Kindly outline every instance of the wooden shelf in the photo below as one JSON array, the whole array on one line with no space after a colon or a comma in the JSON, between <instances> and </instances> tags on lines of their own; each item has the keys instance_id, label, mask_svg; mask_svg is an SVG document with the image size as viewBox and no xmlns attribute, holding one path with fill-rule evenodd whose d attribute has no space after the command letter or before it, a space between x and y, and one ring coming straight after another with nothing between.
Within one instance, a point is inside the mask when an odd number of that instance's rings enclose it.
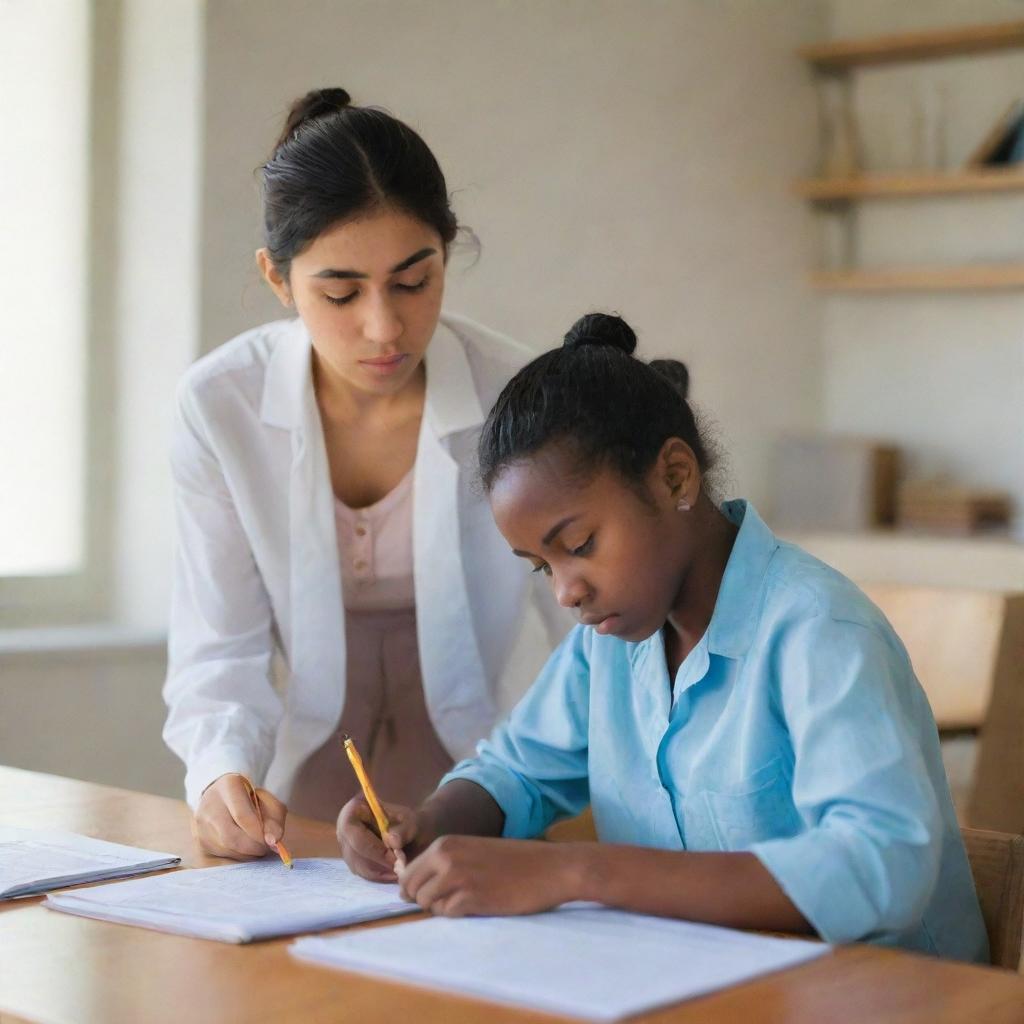
<instances>
[{"instance_id":1,"label":"wooden shelf","mask_svg":"<svg viewBox=\"0 0 1024 1024\"><path fill-rule=\"evenodd\" d=\"M871 37L854 40L839 40L803 47L797 52L819 72L840 73L856 66L869 66L990 52L1024 46L1024 20L1003 23L965 26L955 28Z\"/></svg>"},{"instance_id":2,"label":"wooden shelf","mask_svg":"<svg viewBox=\"0 0 1024 1024\"><path fill-rule=\"evenodd\" d=\"M1009 168L987 169L967 169L954 172L906 172L890 174L871 174L845 178L825 179L809 179L798 181L794 187L796 193L816 203L840 203L875 198L911 198L948 195L980 194L1020 190L1024 190L1024 169L1016 166Z\"/></svg>"},{"instance_id":3,"label":"wooden shelf","mask_svg":"<svg viewBox=\"0 0 1024 1024\"><path fill-rule=\"evenodd\" d=\"M883 268L812 272L810 279L812 285L819 290L858 293L924 291L978 291L1024 289L1024 264L1008 264Z\"/></svg>"},{"instance_id":4,"label":"wooden shelf","mask_svg":"<svg viewBox=\"0 0 1024 1024\"><path fill-rule=\"evenodd\" d=\"M825 530L790 530L783 527L775 532L783 539L797 544L856 580L870 582L962 587L968 580L973 588L1014 592L1024 590L1024 537L1002 534L982 534L967 537L935 535L893 530L847 533Z\"/></svg>"}]
</instances>

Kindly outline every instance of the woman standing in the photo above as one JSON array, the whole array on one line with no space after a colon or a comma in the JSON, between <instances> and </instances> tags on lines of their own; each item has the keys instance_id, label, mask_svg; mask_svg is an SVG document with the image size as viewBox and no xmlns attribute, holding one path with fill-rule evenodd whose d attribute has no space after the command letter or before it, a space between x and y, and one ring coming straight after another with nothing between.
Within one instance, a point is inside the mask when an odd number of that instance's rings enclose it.
<instances>
[{"instance_id":1,"label":"woman standing","mask_svg":"<svg viewBox=\"0 0 1024 1024\"><path fill-rule=\"evenodd\" d=\"M331 821L357 788L337 741L340 730L353 736L380 787L396 800L415 803L490 730L496 718L495 687L505 667L528 601L540 602L553 646L567 626L541 588L532 587L494 527L486 504L472 484L476 440L487 409L529 351L463 318L441 313L448 248L458 231L442 172L422 138L382 110L353 106L341 88L312 92L294 104L278 144L262 171L265 246L256 254L262 275L283 305L298 315L241 334L192 366L181 384L172 463L176 486L178 549L170 631L165 740L187 765L186 791L203 849L228 857L262 856L283 831L286 809ZM257 787L264 828L246 793L243 775Z\"/></svg>"}]
</instances>

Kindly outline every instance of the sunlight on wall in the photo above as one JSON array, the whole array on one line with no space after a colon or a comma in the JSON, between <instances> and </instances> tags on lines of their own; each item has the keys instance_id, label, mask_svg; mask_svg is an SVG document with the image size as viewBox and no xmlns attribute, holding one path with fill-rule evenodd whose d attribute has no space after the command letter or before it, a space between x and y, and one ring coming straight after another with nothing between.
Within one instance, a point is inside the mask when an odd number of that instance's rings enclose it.
<instances>
[{"instance_id":1,"label":"sunlight on wall","mask_svg":"<svg viewBox=\"0 0 1024 1024\"><path fill-rule=\"evenodd\" d=\"M4 170L0 195L0 308L3 318L0 343L0 575L33 576L72 572L83 559L84 503L86 324L85 320L88 73L88 5L86 0L52 0L42 3L0 1L0 128L0 166Z\"/></svg>"}]
</instances>

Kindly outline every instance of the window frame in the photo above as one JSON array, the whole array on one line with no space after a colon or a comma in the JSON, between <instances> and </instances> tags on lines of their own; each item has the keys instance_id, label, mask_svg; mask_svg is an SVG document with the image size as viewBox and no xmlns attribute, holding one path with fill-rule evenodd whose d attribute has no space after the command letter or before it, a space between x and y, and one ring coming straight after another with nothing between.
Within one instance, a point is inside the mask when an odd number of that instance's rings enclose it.
<instances>
[{"instance_id":1,"label":"window frame","mask_svg":"<svg viewBox=\"0 0 1024 1024\"><path fill-rule=\"evenodd\" d=\"M83 310L85 358L83 511L84 515L82 566L75 572L40 576L0 575L0 628L50 627L108 620L112 606L113 560L113 525L116 508L116 299L116 284L110 271L117 249L118 140L121 0L94 0L87 5L86 54L88 89L86 112L88 146L85 199L87 205L82 255L87 267Z\"/></svg>"}]
</instances>

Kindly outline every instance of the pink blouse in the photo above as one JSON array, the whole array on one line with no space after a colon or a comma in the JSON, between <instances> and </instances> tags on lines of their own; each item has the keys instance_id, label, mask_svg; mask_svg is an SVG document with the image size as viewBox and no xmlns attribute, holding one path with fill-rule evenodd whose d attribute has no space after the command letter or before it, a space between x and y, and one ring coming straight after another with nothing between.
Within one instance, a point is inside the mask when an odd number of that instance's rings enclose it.
<instances>
[{"instance_id":1,"label":"pink blouse","mask_svg":"<svg viewBox=\"0 0 1024 1024\"><path fill-rule=\"evenodd\" d=\"M414 605L412 518L413 475L411 469L394 489L373 505L354 510L335 498L335 516L345 609L352 611L369 611L411 609Z\"/></svg>"},{"instance_id":2,"label":"pink blouse","mask_svg":"<svg viewBox=\"0 0 1024 1024\"><path fill-rule=\"evenodd\" d=\"M425 703L419 659L413 580L412 506L412 471L389 494L371 507L355 510L336 500L335 513L345 609L346 649L346 686L344 711L334 733L301 766L288 803L293 812L326 821L334 821L344 803L360 790L342 751L339 734L352 735L382 798L416 807L436 786L453 761L436 734Z\"/></svg>"}]
</instances>

